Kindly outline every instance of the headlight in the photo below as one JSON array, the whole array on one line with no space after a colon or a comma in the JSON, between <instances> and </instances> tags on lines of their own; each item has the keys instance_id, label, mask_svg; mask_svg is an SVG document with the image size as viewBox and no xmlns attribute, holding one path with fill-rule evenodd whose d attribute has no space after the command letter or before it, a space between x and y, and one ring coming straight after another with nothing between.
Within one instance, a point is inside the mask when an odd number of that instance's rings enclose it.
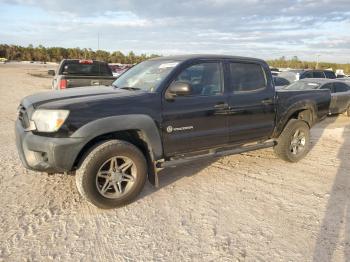
<instances>
[{"instance_id":1,"label":"headlight","mask_svg":"<svg viewBox=\"0 0 350 262\"><path fill-rule=\"evenodd\" d=\"M39 132L54 132L58 130L62 125L68 116L70 111L66 110L55 110L37 109L33 114L31 119L34 121L36 128Z\"/></svg>"}]
</instances>

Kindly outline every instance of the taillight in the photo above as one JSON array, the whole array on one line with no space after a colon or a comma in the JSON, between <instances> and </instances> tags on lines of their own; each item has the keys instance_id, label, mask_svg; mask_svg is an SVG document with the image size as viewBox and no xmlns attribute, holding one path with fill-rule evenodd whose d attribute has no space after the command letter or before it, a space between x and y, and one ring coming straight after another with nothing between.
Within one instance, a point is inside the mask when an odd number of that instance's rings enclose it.
<instances>
[{"instance_id":1,"label":"taillight","mask_svg":"<svg viewBox=\"0 0 350 262\"><path fill-rule=\"evenodd\" d=\"M65 79L61 79L59 83L59 88L62 89L66 89L67 87L67 80Z\"/></svg>"},{"instance_id":2,"label":"taillight","mask_svg":"<svg viewBox=\"0 0 350 262\"><path fill-rule=\"evenodd\" d=\"M80 62L78 63L83 64L93 64L93 60L90 60L82 59L78 61Z\"/></svg>"}]
</instances>

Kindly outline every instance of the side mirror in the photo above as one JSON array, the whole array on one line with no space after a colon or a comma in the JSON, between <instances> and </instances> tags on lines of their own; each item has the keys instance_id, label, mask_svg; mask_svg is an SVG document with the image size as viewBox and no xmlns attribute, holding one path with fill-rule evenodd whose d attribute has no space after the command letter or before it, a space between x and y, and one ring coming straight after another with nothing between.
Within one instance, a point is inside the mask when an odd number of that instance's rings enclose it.
<instances>
[{"instance_id":1,"label":"side mirror","mask_svg":"<svg viewBox=\"0 0 350 262\"><path fill-rule=\"evenodd\" d=\"M192 89L189 83L185 82L175 82L171 84L167 90L165 96L166 99L172 100L174 97L179 96L186 96L191 94L192 93Z\"/></svg>"},{"instance_id":2,"label":"side mirror","mask_svg":"<svg viewBox=\"0 0 350 262\"><path fill-rule=\"evenodd\" d=\"M54 76L55 74L55 70L48 70L48 75Z\"/></svg>"}]
</instances>

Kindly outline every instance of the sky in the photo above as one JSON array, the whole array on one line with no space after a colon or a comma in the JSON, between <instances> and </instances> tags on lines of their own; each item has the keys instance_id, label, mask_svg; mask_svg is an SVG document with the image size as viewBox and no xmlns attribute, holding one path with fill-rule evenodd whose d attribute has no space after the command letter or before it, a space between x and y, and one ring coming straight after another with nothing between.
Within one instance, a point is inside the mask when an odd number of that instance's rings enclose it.
<instances>
[{"instance_id":1,"label":"sky","mask_svg":"<svg viewBox=\"0 0 350 262\"><path fill-rule=\"evenodd\" d=\"M288 58L295 56L303 60L316 61L318 55L320 61L344 63L350 63L350 0L197 0L101 0L97 1L65 0L56 1L44 0L0 0L0 43L22 45L26 46L30 44L37 45L87 48L126 52L167 55L197 53L225 54L255 57L265 59L272 59L284 56Z\"/></svg>"}]
</instances>

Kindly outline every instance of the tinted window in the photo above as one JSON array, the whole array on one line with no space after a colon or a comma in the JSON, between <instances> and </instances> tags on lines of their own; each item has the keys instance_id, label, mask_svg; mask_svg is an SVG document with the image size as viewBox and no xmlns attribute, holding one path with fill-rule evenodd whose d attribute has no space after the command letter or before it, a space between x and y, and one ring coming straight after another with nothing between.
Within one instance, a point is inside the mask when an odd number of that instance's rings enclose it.
<instances>
[{"instance_id":1,"label":"tinted window","mask_svg":"<svg viewBox=\"0 0 350 262\"><path fill-rule=\"evenodd\" d=\"M335 73L333 71L327 70L325 71L324 72L324 73L326 77L327 78L331 79L335 79L336 77Z\"/></svg>"},{"instance_id":2,"label":"tinted window","mask_svg":"<svg viewBox=\"0 0 350 262\"><path fill-rule=\"evenodd\" d=\"M313 76L312 71L308 71L304 73L303 73L300 78L300 79L307 78L313 78Z\"/></svg>"},{"instance_id":3,"label":"tinted window","mask_svg":"<svg viewBox=\"0 0 350 262\"><path fill-rule=\"evenodd\" d=\"M290 83L287 79L279 77L274 77L274 80L275 86L282 86L289 85Z\"/></svg>"},{"instance_id":4,"label":"tinted window","mask_svg":"<svg viewBox=\"0 0 350 262\"><path fill-rule=\"evenodd\" d=\"M324 85L319 89L328 89L332 92L330 93L334 93L334 91L333 84L331 83L329 83Z\"/></svg>"},{"instance_id":5,"label":"tinted window","mask_svg":"<svg viewBox=\"0 0 350 262\"><path fill-rule=\"evenodd\" d=\"M216 95L221 93L222 87L222 80L221 67L219 63L202 63L200 64L192 65L181 72L174 81L186 82L190 84L192 88L192 95Z\"/></svg>"},{"instance_id":6,"label":"tinted window","mask_svg":"<svg viewBox=\"0 0 350 262\"><path fill-rule=\"evenodd\" d=\"M334 83L335 88L335 92L344 92L349 91L349 88L346 84L342 83Z\"/></svg>"},{"instance_id":7,"label":"tinted window","mask_svg":"<svg viewBox=\"0 0 350 262\"><path fill-rule=\"evenodd\" d=\"M325 76L323 72L319 71L314 71L313 74L313 78L325 78Z\"/></svg>"},{"instance_id":8,"label":"tinted window","mask_svg":"<svg viewBox=\"0 0 350 262\"><path fill-rule=\"evenodd\" d=\"M266 78L263 69L260 65L251 63L230 63L230 69L231 81L230 79L232 89L235 91L252 91L264 88L266 87Z\"/></svg>"},{"instance_id":9,"label":"tinted window","mask_svg":"<svg viewBox=\"0 0 350 262\"><path fill-rule=\"evenodd\" d=\"M68 60L62 65L60 74L67 75L82 75L93 76L97 75L106 76L112 76L112 74L111 70L107 64L108 63L102 63L97 61L85 62L79 62L79 60Z\"/></svg>"}]
</instances>

